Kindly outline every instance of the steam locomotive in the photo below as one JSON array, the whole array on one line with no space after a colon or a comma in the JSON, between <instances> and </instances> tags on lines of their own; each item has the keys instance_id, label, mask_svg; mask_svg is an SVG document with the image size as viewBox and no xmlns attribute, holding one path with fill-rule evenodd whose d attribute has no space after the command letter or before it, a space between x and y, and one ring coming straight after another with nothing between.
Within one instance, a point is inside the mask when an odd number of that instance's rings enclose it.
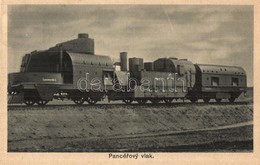
<instances>
[{"instance_id":1,"label":"steam locomotive","mask_svg":"<svg viewBox=\"0 0 260 165\"><path fill-rule=\"evenodd\" d=\"M45 105L54 99L69 99L80 105L86 101L90 104L94 104L106 98L110 101L117 100L121 100L127 104L137 101L140 104L144 104L149 101L153 103L163 102L170 103L175 99L189 100L196 103L200 98L206 103L213 99L220 103L224 99L234 102L242 92L246 92L247 85L246 72L242 67L217 65L194 64L186 59L178 59L173 57L167 58L160 58L152 62L144 62L142 58L127 58L127 52L120 52L120 61L114 62L110 57L101 55L96 55L94 51L94 39L89 38L88 34L84 33L80 33L76 39L60 43L46 50L40 51L34 51L25 55L22 60L20 72L8 74L8 81L9 103L14 102L23 102L27 105L32 105L36 103L39 105ZM120 70L116 70L116 66L120 66Z\"/></svg>"}]
</instances>

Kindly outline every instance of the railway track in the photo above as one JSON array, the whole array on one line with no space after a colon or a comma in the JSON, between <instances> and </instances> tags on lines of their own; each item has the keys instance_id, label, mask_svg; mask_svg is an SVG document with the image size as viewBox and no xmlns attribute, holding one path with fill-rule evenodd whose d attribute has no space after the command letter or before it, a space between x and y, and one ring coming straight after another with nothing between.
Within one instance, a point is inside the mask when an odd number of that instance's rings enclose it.
<instances>
[{"instance_id":1,"label":"railway track","mask_svg":"<svg viewBox=\"0 0 260 165\"><path fill-rule=\"evenodd\" d=\"M8 110L34 110L47 109L54 108L53 110L58 107L67 107L67 108L71 107L76 108L74 107L78 107L85 108L83 107L90 108L99 109L118 108L124 107L129 108L137 108L135 107L143 108L147 107L164 108L164 107L169 108L175 108L185 106L204 106L215 105L213 106L222 105L250 105L253 103L247 102L236 102L232 103L228 102L223 102L219 103L215 102L206 103L202 102L195 103L185 102L174 102L176 103L164 104L166 103L150 104L150 103L142 105L135 103L129 105L122 103L111 103L113 104L105 103L101 103L94 105L85 104L81 105L69 104L51 104L43 106L36 106L38 105L33 106L19 105L15 104L11 105L8 105Z\"/></svg>"}]
</instances>

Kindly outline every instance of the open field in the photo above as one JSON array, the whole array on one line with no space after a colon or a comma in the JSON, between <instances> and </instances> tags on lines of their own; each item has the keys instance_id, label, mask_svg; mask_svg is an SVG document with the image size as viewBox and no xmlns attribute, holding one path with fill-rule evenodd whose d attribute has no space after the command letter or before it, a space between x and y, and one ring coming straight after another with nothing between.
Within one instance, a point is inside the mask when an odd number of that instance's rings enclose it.
<instances>
[{"instance_id":1,"label":"open field","mask_svg":"<svg viewBox=\"0 0 260 165\"><path fill-rule=\"evenodd\" d=\"M245 122L252 122L253 118L253 105L250 103L241 105L231 104L232 105L188 104L175 106L174 104L170 105L142 106L113 105L109 106L105 105L101 106L77 106L73 105L61 106L47 106L43 107L33 106L32 107L20 106L8 107L8 150L11 151L116 151L129 150L137 151L148 147L147 151L161 150L163 148L170 151L169 146L174 151L174 147L192 145L209 144L219 142L224 142L229 143L236 142L240 143L244 141L249 144L253 141L252 130L252 125L226 129L202 131L197 131L184 134L175 134L174 133L183 131L213 128ZM122 138L116 140L112 138L129 135L142 135L141 137L131 138ZM166 136L142 136L153 133L162 134L170 132L174 134L164 134ZM251 151L253 147L249 145L245 150ZM135 144L133 145L125 145L127 144Z\"/></svg>"}]
</instances>

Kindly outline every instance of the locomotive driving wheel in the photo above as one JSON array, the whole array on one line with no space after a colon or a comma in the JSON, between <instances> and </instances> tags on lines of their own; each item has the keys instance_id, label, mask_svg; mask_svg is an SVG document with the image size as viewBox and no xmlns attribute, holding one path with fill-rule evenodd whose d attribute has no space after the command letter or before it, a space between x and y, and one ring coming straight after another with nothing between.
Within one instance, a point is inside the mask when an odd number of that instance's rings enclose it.
<instances>
[{"instance_id":1,"label":"locomotive driving wheel","mask_svg":"<svg viewBox=\"0 0 260 165\"><path fill-rule=\"evenodd\" d=\"M203 101L206 103L208 103L210 100L210 98L206 97L202 99L204 100Z\"/></svg>"},{"instance_id":2,"label":"locomotive driving wheel","mask_svg":"<svg viewBox=\"0 0 260 165\"><path fill-rule=\"evenodd\" d=\"M198 98L196 97L191 97L190 100L193 104L194 103L198 101Z\"/></svg>"},{"instance_id":3,"label":"locomotive driving wheel","mask_svg":"<svg viewBox=\"0 0 260 165\"><path fill-rule=\"evenodd\" d=\"M216 102L219 103L220 103L222 99L216 99Z\"/></svg>"},{"instance_id":4,"label":"locomotive driving wheel","mask_svg":"<svg viewBox=\"0 0 260 165\"><path fill-rule=\"evenodd\" d=\"M154 104L156 104L160 102L160 100L158 99L150 99L150 101Z\"/></svg>"},{"instance_id":5,"label":"locomotive driving wheel","mask_svg":"<svg viewBox=\"0 0 260 165\"><path fill-rule=\"evenodd\" d=\"M73 101L75 103L78 105L82 105L84 102L85 101L83 97L79 98L74 98Z\"/></svg>"},{"instance_id":6,"label":"locomotive driving wheel","mask_svg":"<svg viewBox=\"0 0 260 165\"><path fill-rule=\"evenodd\" d=\"M127 104L130 104L134 101L131 99L124 99L123 102Z\"/></svg>"},{"instance_id":7,"label":"locomotive driving wheel","mask_svg":"<svg viewBox=\"0 0 260 165\"><path fill-rule=\"evenodd\" d=\"M228 99L229 101L229 102L233 103L234 102L236 98L232 97Z\"/></svg>"},{"instance_id":8,"label":"locomotive driving wheel","mask_svg":"<svg viewBox=\"0 0 260 165\"><path fill-rule=\"evenodd\" d=\"M35 101L33 100L24 100L24 102L26 105L31 106L35 104Z\"/></svg>"},{"instance_id":9,"label":"locomotive driving wheel","mask_svg":"<svg viewBox=\"0 0 260 165\"><path fill-rule=\"evenodd\" d=\"M36 103L41 106L47 105L46 104L50 101L47 100L38 100Z\"/></svg>"},{"instance_id":10,"label":"locomotive driving wheel","mask_svg":"<svg viewBox=\"0 0 260 165\"><path fill-rule=\"evenodd\" d=\"M172 102L174 100L170 98L166 98L165 100L164 98L164 102L168 104Z\"/></svg>"},{"instance_id":11,"label":"locomotive driving wheel","mask_svg":"<svg viewBox=\"0 0 260 165\"><path fill-rule=\"evenodd\" d=\"M91 105L93 105L97 103L97 100L95 99L91 99L93 98L88 97L86 101Z\"/></svg>"},{"instance_id":12,"label":"locomotive driving wheel","mask_svg":"<svg viewBox=\"0 0 260 165\"><path fill-rule=\"evenodd\" d=\"M139 99L137 100L138 104L146 104L148 100L146 99Z\"/></svg>"}]
</instances>

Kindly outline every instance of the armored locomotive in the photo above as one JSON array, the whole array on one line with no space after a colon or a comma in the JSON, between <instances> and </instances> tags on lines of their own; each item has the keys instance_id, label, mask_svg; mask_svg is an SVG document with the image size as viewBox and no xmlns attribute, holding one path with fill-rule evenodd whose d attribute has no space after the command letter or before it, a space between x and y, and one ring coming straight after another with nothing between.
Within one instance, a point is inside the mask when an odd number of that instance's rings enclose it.
<instances>
[{"instance_id":1,"label":"armored locomotive","mask_svg":"<svg viewBox=\"0 0 260 165\"><path fill-rule=\"evenodd\" d=\"M160 58L152 62L144 62L142 58L127 58L127 52L120 52L120 61L114 62L110 57L101 55L96 55L94 51L94 40L89 38L88 34L80 33L76 39L60 43L44 51L34 51L23 56L20 72L16 73L10 73L8 76L8 91L10 95L9 102L23 102L27 105L32 105L36 103L43 106L53 99L69 99L80 105L86 101L90 104L94 104L106 98L110 101L117 100L121 100L128 104L136 101L140 104L144 104L149 101L153 103L163 102L170 103L175 99L189 100L193 103L201 99L208 103L212 98L220 103L223 99L227 99L232 103L242 92L246 92L246 74L244 69L240 67L230 66L216 65L194 64L186 59L178 59L173 57L165 58ZM116 70L116 66L120 66L120 70Z\"/></svg>"}]
</instances>

